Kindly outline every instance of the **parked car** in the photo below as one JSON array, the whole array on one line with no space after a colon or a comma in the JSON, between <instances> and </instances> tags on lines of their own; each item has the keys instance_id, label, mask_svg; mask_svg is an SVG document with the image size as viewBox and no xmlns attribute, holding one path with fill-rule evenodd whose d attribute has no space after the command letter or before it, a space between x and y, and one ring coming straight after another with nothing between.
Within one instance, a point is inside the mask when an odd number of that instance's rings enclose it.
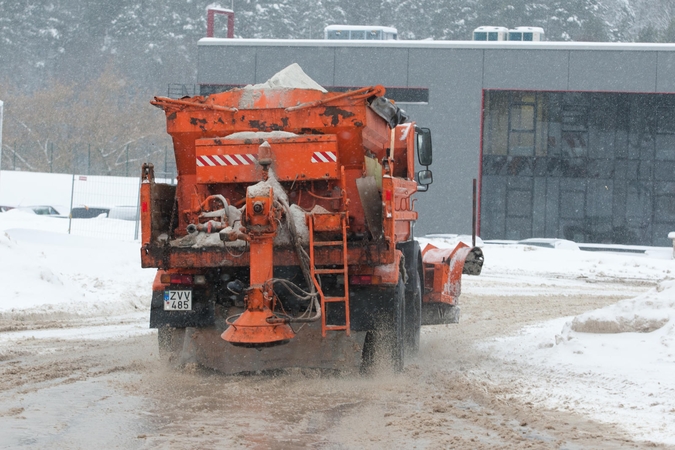
<instances>
[{"instance_id":1,"label":"parked car","mask_svg":"<svg viewBox=\"0 0 675 450\"><path fill-rule=\"evenodd\" d=\"M98 207L80 206L71 208L71 218L85 219L88 218L94 218L98 217L103 214L107 217L111 209L107 207Z\"/></svg>"},{"instance_id":2,"label":"parked car","mask_svg":"<svg viewBox=\"0 0 675 450\"><path fill-rule=\"evenodd\" d=\"M138 206L115 206L110 209L110 211L107 218L113 219L126 220L130 221L134 221L138 220Z\"/></svg>"},{"instance_id":3,"label":"parked car","mask_svg":"<svg viewBox=\"0 0 675 450\"><path fill-rule=\"evenodd\" d=\"M32 206L23 206L15 208L14 209L21 211L27 212L31 212L37 215L56 216L62 216L61 212L52 206L46 205L34 205Z\"/></svg>"}]
</instances>

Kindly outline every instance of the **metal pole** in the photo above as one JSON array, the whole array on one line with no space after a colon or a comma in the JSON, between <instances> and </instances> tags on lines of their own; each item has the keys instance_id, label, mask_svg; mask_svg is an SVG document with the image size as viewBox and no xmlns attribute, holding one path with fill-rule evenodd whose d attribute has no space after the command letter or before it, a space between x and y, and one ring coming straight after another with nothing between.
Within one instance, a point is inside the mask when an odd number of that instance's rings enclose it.
<instances>
[{"instance_id":1,"label":"metal pole","mask_svg":"<svg viewBox=\"0 0 675 450\"><path fill-rule=\"evenodd\" d=\"M73 203L74 193L74 185L75 175L74 172L72 176L71 191L70 210L69 215L69 219L68 234L71 234L72 216Z\"/></svg>"},{"instance_id":2,"label":"metal pole","mask_svg":"<svg viewBox=\"0 0 675 450\"><path fill-rule=\"evenodd\" d=\"M50 150L49 154L50 154L49 160L50 168L50 173L53 173L53 143L50 143Z\"/></svg>"},{"instance_id":3,"label":"metal pole","mask_svg":"<svg viewBox=\"0 0 675 450\"><path fill-rule=\"evenodd\" d=\"M227 38L232 39L234 38L234 13L233 11L227 14L228 21ZM233 5L232 8L233 10Z\"/></svg>"},{"instance_id":4,"label":"metal pole","mask_svg":"<svg viewBox=\"0 0 675 450\"><path fill-rule=\"evenodd\" d=\"M165 145L164 154L165 152L164 169L164 177L167 178L168 176L168 155L167 148Z\"/></svg>"},{"instance_id":5,"label":"metal pole","mask_svg":"<svg viewBox=\"0 0 675 450\"><path fill-rule=\"evenodd\" d=\"M142 179L142 177L139 177L138 191L136 215L136 219L134 235L134 240L138 240L139 236L140 214L140 191Z\"/></svg>"},{"instance_id":6,"label":"metal pole","mask_svg":"<svg viewBox=\"0 0 675 450\"><path fill-rule=\"evenodd\" d=\"M88 158L87 171L87 175L90 175L90 171L91 155L91 146L92 145L88 144Z\"/></svg>"},{"instance_id":7,"label":"metal pole","mask_svg":"<svg viewBox=\"0 0 675 450\"><path fill-rule=\"evenodd\" d=\"M127 144L126 149L126 175L124 176L128 177L129 175L129 144Z\"/></svg>"},{"instance_id":8,"label":"metal pole","mask_svg":"<svg viewBox=\"0 0 675 450\"><path fill-rule=\"evenodd\" d=\"M473 186L472 209L472 247L476 247L476 229L477 207L477 180L473 178Z\"/></svg>"},{"instance_id":9,"label":"metal pole","mask_svg":"<svg viewBox=\"0 0 675 450\"><path fill-rule=\"evenodd\" d=\"M16 170L16 158L18 149L16 141L15 142L13 156L13 170L17 171Z\"/></svg>"},{"instance_id":10,"label":"metal pole","mask_svg":"<svg viewBox=\"0 0 675 450\"><path fill-rule=\"evenodd\" d=\"M207 30L206 37L213 37L214 35L214 17L215 11L211 10L207 10Z\"/></svg>"},{"instance_id":11,"label":"metal pole","mask_svg":"<svg viewBox=\"0 0 675 450\"><path fill-rule=\"evenodd\" d=\"M0 172L2 168L2 134L3 124L4 106L4 102L0 100Z\"/></svg>"}]
</instances>

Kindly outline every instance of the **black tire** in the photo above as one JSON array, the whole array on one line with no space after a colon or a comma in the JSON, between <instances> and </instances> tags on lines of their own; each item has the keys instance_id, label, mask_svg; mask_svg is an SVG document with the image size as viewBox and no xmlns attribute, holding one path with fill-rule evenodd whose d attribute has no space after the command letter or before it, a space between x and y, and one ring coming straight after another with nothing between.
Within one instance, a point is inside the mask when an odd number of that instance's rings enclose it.
<instances>
[{"instance_id":1,"label":"black tire","mask_svg":"<svg viewBox=\"0 0 675 450\"><path fill-rule=\"evenodd\" d=\"M158 327L158 348L160 360L169 365L177 365L179 360L180 352L182 351L185 335L185 328L178 328L166 326Z\"/></svg>"},{"instance_id":2,"label":"black tire","mask_svg":"<svg viewBox=\"0 0 675 450\"><path fill-rule=\"evenodd\" d=\"M392 301L384 311L380 311L375 321L375 328L366 334L362 356L361 372L367 374L372 373L373 369L381 365L385 368L397 373L403 371L405 356L405 339L404 335L405 315L405 285L401 275L399 281L392 294Z\"/></svg>"},{"instance_id":3,"label":"black tire","mask_svg":"<svg viewBox=\"0 0 675 450\"><path fill-rule=\"evenodd\" d=\"M375 346L376 355L381 355L382 362L394 372L397 373L402 371L404 366L405 356L404 328L405 324L405 285L401 275L399 281L394 291L391 307L385 314L383 314L378 327L374 334Z\"/></svg>"},{"instance_id":4,"label":"black tire","mask_svg":"<svg viewBox=\"0 0 675 450\"><path fill-rule=\"evenodd\" d=\"M405 314L405 285L401 274L395 292L392 306L393 314L392 326L388 327L389 335L387 338L390 355L391 366L393 371L397 373L403 371L405 360L405 325L406 321Z\"/></svg>"},{"instance_id":5,"label":"black tire","mask_svg":"<svg viewBox=\"0 0 675 450\"><path fill-rule=\"evenodd\" d=\"M419 274L416 270L414 273L409 275L410 282L406 291L405 306L405 349L406 355L414 356L418 353L420 344L422 296L421 285Z\"/></svg>"}]
</instances>

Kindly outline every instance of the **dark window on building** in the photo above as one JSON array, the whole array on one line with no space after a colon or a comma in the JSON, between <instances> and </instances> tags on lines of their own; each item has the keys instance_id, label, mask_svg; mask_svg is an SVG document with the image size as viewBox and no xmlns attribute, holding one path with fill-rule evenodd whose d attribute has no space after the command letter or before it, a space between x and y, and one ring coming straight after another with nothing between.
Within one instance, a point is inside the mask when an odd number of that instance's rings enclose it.
<instances>
[{"instance_id":1,"label":"dark window on building","mask_svg":"<svg viewBox=\"0 0 675 450\"><path fill-rule=\"evenodd\" d=\"M581 157L586 156L588 141L588 110L587 106L574 103L563 105L561 115L561 151L563 156L573 157Z\"/></svg>"},{"instance_id":2,"label":"dark window on building","mask_svg":"<svg viewBox=\"0 0 675 450\"><path fill-rule=\"evenodd\" d=\"M675 134L675 108L671 107L659 107L657 110L657 133L662 134Z\"/></svg>"},{"instance_id":3,"label":"dark window on building","mask_svg":"<svg viewBox=\"0 0 675 450\"><path fill-rule=\"evenodd\" d=\"M485 91L483 123L483 146L481 204L481 235L487 239L520 239L530 237L566 238L581 242L657 245L670 245L667 232L675 230L675 95L573 92Z\"/></svg>"},{"instance_id":4,"label":"dark window on building","mask_svg":"<svg viewBox=\"0 0 675 450\"><path fill-rule=\"evenodd\" d=\"M535 143L535 113L536 107L534 103L512 103L510 107L509 116L509 141L508 154L516 156L533 156Z\"/></svg>"}]
</instances>

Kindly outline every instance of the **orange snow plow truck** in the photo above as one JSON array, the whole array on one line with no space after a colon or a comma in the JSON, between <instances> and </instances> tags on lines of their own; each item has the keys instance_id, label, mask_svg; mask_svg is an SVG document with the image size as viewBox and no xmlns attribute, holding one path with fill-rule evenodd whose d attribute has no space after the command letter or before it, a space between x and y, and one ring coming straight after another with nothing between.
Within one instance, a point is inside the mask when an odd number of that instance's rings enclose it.
<instances>
[{"instance_id":1,"label":"orange snow plow truck","mask_svg":"<svg viewBox=\"0 0 675 450\"><path fill-rule=\"evenodd\" d=\"M404 357L418 350L421 325L457 322L459 317L458 302L461 274L480 274L483 261L481 250L461 244L451 250L428 246L422 251L413 237L413 225L417 218L413 196L431 183L431 132L408 122L404 112L384 97L385 89L379 85L345 92L328 92L292 64L265 83L202 97L175 99L156 97L152 104L164 110L174 147L178 174L176 186L155 182L152 164L143 164L141 190L142 266L159 268L153 284L150 327L158 329L160 355L176 364L195 363L227 373L299 367L347 370L366 367L380 357L398 371L403 367ZM414 176L415 157L425 169Z\"/></svg>"}]
</instances>

